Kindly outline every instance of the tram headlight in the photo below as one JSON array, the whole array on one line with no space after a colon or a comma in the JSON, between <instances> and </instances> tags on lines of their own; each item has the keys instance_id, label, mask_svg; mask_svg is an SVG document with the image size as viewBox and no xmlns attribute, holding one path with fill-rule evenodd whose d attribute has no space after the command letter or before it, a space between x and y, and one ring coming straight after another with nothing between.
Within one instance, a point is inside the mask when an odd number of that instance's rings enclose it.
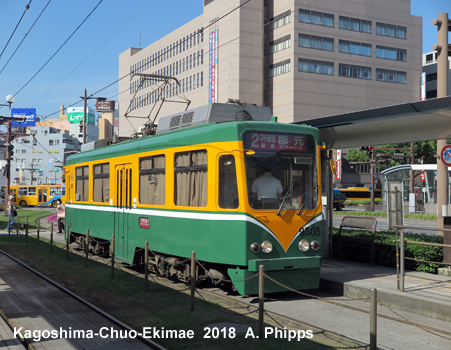
<instances>
[{"instance_id":1,"label":"tram headlight","mask_svg":"<svg viewBox=\"0 0 451 350\"><path fill-rule=\"evenodd\" d=\"M311 248L316 251L320 248L320 243L317 241L315 240L311 242Z\"/></svg>"},{"instance_id":2,"label":"tram headlight","mask_svg":"<svg viewBox=\"0 0 451 350\"><path fill-rule=\"evenodd\" d=\"M252 252L255 253L259 253L261 248L259 243L255 242L251 244L251 248L250 246Z\"/></svg>"},{"instance_id":3,"label":"tram headlight","mask_svg":"<svg viewBox=\"0 0 451 350\"><path fill-rule=\"evenodd\" d=\"M304 239L299 242L299 249L303 252L307 252L310 248L310 243L306 240Z\"/></svg>"},{"instance_id":4,"label":"tram headlight","mask_svg":"<svg viewBox=\"0 0 451 350\"><path fill-rule=\"evenodd\" d=\"M272 252L273 248L273 246L271 242L269 241L264 241L261 245L261 249L263 253L268 254Z\"/></svg>"}]
</instances>

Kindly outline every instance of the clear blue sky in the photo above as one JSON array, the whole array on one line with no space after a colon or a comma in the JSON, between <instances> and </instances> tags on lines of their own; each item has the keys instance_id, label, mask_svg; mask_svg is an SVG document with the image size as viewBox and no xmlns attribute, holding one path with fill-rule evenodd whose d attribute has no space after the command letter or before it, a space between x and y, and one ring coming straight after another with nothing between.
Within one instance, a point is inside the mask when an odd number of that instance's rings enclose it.
<instances>
[{"instance_id":1,"label":"clear blue sky","mask_svg":"<svg viewBox=\"0 0 451 350\"><path fill-rule=\"evenodd\" d=\"M0 102L5 103L5 95L18 93L13 108L36 108L39 117L55 113L51 118L57 118L60 104L68 106L80 100L86 87L90 95L115 82L118 78L118 55L130 47L140 47L139 37L141 33L141 47L145 47L201 14L203 10L203 0L172 0L168 1L154 0L104 0L59 52L55 56L28 85L21 89L43 66L69 37L101 0L32 0L30 5L9 44L4 48L30 0L0 0L2 15L0 26ZM432 46L437 40L436 27L432 25L432 20L441 12L451 13L451 0L412 0L411 14L423 17L423 52L432 51ZM98 93L97 96L117 99L118 90L117 83ZM31 27L48 2L48 6L30 32ZM9 115L8 107L2 107L0 111L0 115ZM9 63L4 67L24 37L25 39ZM141 8L141 9L129 22L123 24ZM114 36L104 43L115 32Z\"/></svg>"}]
</instances>

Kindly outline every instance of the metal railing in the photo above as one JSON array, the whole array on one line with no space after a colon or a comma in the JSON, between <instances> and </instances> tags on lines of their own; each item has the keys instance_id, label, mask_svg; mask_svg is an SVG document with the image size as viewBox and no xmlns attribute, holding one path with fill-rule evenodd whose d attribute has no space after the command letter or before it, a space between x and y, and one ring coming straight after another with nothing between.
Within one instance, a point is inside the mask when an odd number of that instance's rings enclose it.
<instances>
[{"instance_id":1,"label":"metal railing","mask_svg":"<svg viewBox=\"0 0 451 350\"><path fill-rule=\"evenodd\" d=\"M451 229L439 228L435 228L416 226L412 226L395 225L391 226L396 230L396 255L397 277L397 289L404 293L405 260L407 259L421 262L438 264L444 265L448 265L448 263L435 262L412 258L405 258L405 250L406 244L412 244L433 246L451 248L451 245L445 244L434 243L414 241L406 241L405 238L404 229L415 229L428 231L445 232L451 232ZM400 229L400 235L398 234Z\"/></svg>"}]
</instances>

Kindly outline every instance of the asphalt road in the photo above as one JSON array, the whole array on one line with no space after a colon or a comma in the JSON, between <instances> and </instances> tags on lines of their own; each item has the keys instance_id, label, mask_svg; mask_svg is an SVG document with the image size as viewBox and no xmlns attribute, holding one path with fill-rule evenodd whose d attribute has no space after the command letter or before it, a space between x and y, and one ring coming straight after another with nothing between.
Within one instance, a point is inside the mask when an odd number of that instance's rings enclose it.
<instances>
[{"instance_id":1,"label":"asphalt road","mask_svg":"<svg viewBox=\"0 0 451 350\"><path fill-rule=\"evenodd\" d=\"M403 226L415 226L420 227L417 229L406 229L405 232L423 233L433 235L437 235L437 231L432 230L437 228L437 224L436 220L422 220L404 219ZM388 218L376 217L377 222L376 231L384 231L388 230ZM333 224L335 227L339 227L342 219L344 215L339 212L333 211ZM364 209L349 207L351 208L346 208L346 211L353 211L358 212ZM421 228L426 228L430 230L423 230Z\"/></svg>"}]
</instances>

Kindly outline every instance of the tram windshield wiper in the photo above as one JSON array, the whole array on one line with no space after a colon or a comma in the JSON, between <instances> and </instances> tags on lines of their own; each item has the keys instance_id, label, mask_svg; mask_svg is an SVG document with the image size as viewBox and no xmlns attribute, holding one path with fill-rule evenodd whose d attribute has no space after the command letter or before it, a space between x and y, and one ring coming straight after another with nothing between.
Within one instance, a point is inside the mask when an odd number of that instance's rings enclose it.
<instances>
[{"instance_id":1,"label":"tram windshield wiper","mask_svg":"<svg viewBox=\"0 0 451 350\"><path fill-rule=\"evenodd\" d=\"M286 203L288 198L291 194L293 191L293 190L295 179L293 178L290 184L289 188L280 205L279 209L277 213L277 215L280 215Z\"/></svg>"},{"instance_id":2,"label":"tram windshield wiper","mask_svg":"<svg viewBox=\"0 0 451 350\"><path fill-rule=\"evenodd\" d=\"M310 200L313 195L314 192L317 191L318 184L316 182L312 187L310 194L308 196L304 201L302 205L297 213L297 215L301 215L306 205Z\"/></svg>"}]
</instances>

